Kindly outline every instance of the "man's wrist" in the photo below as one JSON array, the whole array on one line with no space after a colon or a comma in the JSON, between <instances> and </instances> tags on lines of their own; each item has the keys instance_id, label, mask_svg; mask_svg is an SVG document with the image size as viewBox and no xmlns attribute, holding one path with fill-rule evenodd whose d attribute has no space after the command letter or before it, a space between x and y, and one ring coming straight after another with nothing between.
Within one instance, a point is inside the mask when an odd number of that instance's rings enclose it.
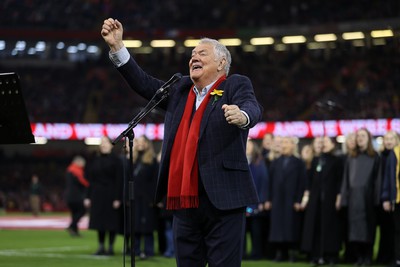
<instances>
[{"instance_id":1,"label":"man's wrist","mask_svg":"<svg viewBox=\"0 0 400 267\"><path fill-rule=\"evenodd\" d=\"M122 49L124 46L123 42L118 42L117 44L110 46L108 47L110 47L110 51L113 53L115 53Z\"/></svg>"},{"instance_id":2,"label":"man's wrist","mask_svg":"<svg viewBox=\"0 0 400 267\"><path fill-rule=\"evenodd\" d=\"M250 122L249 116L248 115L245 111L241 110L240 110L243 115L244 115L245 119L245 123L244 123L238 127L241 127L239 128L245 129L249 126Z\"/></svg>"},{"instance_id":3,"label":"man's wrist","mask_svg":"<svg viewBox=\"0 0 400 267\"><path fill-rule=\"evenodd\" d=\"M119 67L125 64L129 61L130 57L130 56L129 52L125 46L118 50L119 51L114 52L110 50L109 55L109 57L113 64L117 67Z\"/></svg>"}]
</instances>

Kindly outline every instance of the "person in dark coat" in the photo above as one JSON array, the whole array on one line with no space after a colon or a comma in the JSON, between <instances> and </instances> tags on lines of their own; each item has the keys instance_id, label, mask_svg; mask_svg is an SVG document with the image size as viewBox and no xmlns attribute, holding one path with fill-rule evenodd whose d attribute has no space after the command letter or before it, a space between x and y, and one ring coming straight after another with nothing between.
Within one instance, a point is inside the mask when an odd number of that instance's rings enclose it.
<instances>
[{"instance_id":1,"label":"person in dark coat","mask_svg":"<svg viewBox=\"0 0 400 267\"><path fill-rule=\"evenodd\" d=\"M380 193L379 184L381 172L379 155L375 152L372 145L371 134L367 129L363 128L356 131L356 149L346 160L341 191L341 206L347 207L348 215L348 240L353 244L354 252L357 258L356 265L370 265L372 261L372 249L375 236L376 222L375 211L380 199Z\"/></svg>"},{"instance_id":2,"label":"person in dark coat","mask_svg":"<svg viewBox=\"0 0 400 267\"><path fill-rule=\"evenodd\" d=\"M89 185L88 181L84 175L84 169L86 164L86 160L81 156L75 156L70 164L67 168L66 175L66 184L65 199L71 214L71 222L67 230L71 236L80 236L78 225L79 222L86 212L86 208L84 206L84 200L86 195L86 191Z\"/></svg>"},{"instance_id":3,"label":"person in dark coat","mask_svg":"<svg viewBox=\"0 0 400 267\"><path fill-rule=\"evenodd\" d=\"M266 208L271 210L270 214L271 218L269 237L270 242L274 243L277 250L275 260L281 261L288 257L290 261L295 261L295 251L300 240L300 230L301 217L300 213L301 207L301 202L305 188L306 174L305 164L302 160L294 156L296 145L296 139L289 137L283 137L282 142L282 155L277 159L271 163L270 170L270 182L268 194Z\"/></svg>"},{"instance_id":4,"label":"person in dark coat","mask_svg":"<svg viewBox=\"0 0 400 267\"><path fill-rule=\"evenodd\" d=\"M394 235L393 237L394 227L393 222L392 213L384 211L383 205L379 205L377 213L377 224L380 230L379 248L377 256L376 262L380 264L387 264L394 260L394 250L392 249L394 246ZM399 144L399 138L396 132L392 131L388 131L383 137L383 149L380 154L381 158L382 181L384 180L386 169L387 159L389 155L393 148Z\"/></svg>"},{"instance_id":5,"label":"person in dark coat","mask_svg":"<svg viewBox=\"0 0 400 267\"><path fill-rule=\"evenodd\" d=\"M272 161L280 155L279 151L280 147L280 136L276 136L272 133L267 133L263 135L262 145L262 149L261 153L264 159L267 169L269 169ZM263 257L269 259L273 259L275 256L275 252L273 246L270 244L269 239L270 215L270 211L265 209L265 205L262 214L263 212L264 219L263 248Z\"/></svg>"},{"instance_id":6,"label":"person in dark coat","mask_svg":"<svg viewBox=\"0 0 400 267\"><path fill-rule=\"evenodd\" d=\"M336 205L338 197L340 193L343 171L343 162L342 158L334 155L334 151L335 145L331 138L324 136L322 154L318 157L314 158L311 165L310 180L310 184L308 200L306 204L302 242L302 250L310 254L313 263L317 265L326 263L335 264L338 258L338 253L341 247L340 220L339 214Z\"/></svg>"},{"instance_id":7,"label":"person in dark coat","mask_svg":"<svg viewBox=\"0 0 400 267\"><path fill-rule=\"evenodd\" d=\"M145 136L135 139L135 145L133 148L133 176L135 183L134 187L135 201L135 232L134 236L135 240L135 253L143 259L154 255L154 239L153 232L156 228L156 210L154 204L154 198L158 169L158 165L152 142ZM144 249L142 250L141 242L144 242Z\"/></svg>"},{"instance_id":8,"label":"person in dark coat","mask_svg":"<svg viewBox=\"0 0 400 267\"><path fill-rule=\"evenodd\" d=\"M86 175L90 184L88 191L87 197L84 202L86 207L90 209L89 229L97 230L98 234L98 249L94 255L114 255L114 245L116 234L119 230L120 223L119 220L120 216L119 211L121 200L123 169L121 159L112 151L113 147L110 139L105 136L101 138L100 150L100 154L93 159L88 166ZM107 232L109 237L108 242L108 249L105 248L105 241Z\"/></svg>"},{"instance_id":9,"label":"person in dark coat","mask_svg":"<svg viewBox=\"0 0 400 267\"><path fill-rule=\"evenodd\" d=\"M344 250L343 257L343 263L354 263L356 260L354 249L352 246L353 245L348 239L348 212L347 207L342 207L339 202L340 210L339 209L340 222L340 226L342 230L341 237L343 241ZM348 158L355 153L356 147L356 137L355 132L351 132L346 135L344 144L342 146L342 155L341 155L343 162L343 166Z\"/></svg>"},{"instance_id":10,"label":"person in dark coat","mask_svg":"<svg viewBox=\"0 0 400 267\"><path fill-rule=\"evenodd\" d=\"M400 148L399 139L396 133L393 134L397 144L394 148L390 150L386 159L385 170L382 185L381 195L382 205L383 209L392 220L392 227L393 228L389 229L392 239L393 237L393 246L386 246L383 248L379 248L379 252L384 249L391 251L382 251L382 255L393 255L391 260L394 262L393 266L400 266L400 193L399 189L400 179ZM388 231L388 229L384 229L383 231ZM378 257L380 255L378 252Z\"/></svg>"},{"instance_id":11,"label":"person in dark coat","mask_svg":"<svg viewBox=\"0 0 400 267\"><path fill-rule=\"evenodd\" d=\"M266 225L268 225L267 216L264 206L266 199L268 187L268 173L267 168L259 146L254 141L249 139L247 142L246 151L246 155L249 163L250 171L251 171L260 201L258 204L247 206L246 219L247 228L250 233L251 241L251 251L250 258L254 260L258 260L262 258L264 249L266 246L266 238L268 234L266 231Z\"/></svg>"}]
</instances>

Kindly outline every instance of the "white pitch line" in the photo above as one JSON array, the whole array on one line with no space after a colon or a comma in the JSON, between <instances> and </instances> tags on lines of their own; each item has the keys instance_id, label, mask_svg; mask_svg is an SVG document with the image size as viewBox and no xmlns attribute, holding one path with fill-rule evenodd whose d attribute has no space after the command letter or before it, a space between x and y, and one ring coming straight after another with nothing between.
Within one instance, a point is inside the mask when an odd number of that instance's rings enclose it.
<instances>
[{"instance_id":1,"label":"white pitch line","mask_svg":"<svg viewBox=\"0 0 400 267\"><path fill-rule=\"evenodd\" d=\"M63 247L52 247L34 248L24 248L16 250L14 251L18 251L35 252L40 252L51 251L49 252L56 251L72 251L76 250L85 249L89 248L89 246L65 246ZM2 251L1 249L0 251Z\"/></svg>"},{"instance_id":2,"label":"white pitch line","mask_svg":"<svg viewBox=\"0 0 400 267\"><path fill-rule=\"evenodd\" d=\"M53 252L51 251L57 252L68 251L72 251L84 248L89 248L85 246L83 247L68 247L38 248L34 248L7 250L0 250L0 256L7 256L32 257L55 258L68 258L91 259L98 259L103 260L109 257L105 256L100 257L98 256L90 255L86 255L80 254L76 255L53 253L40 253L43 252Z\"/></svg>"}]
</instances>

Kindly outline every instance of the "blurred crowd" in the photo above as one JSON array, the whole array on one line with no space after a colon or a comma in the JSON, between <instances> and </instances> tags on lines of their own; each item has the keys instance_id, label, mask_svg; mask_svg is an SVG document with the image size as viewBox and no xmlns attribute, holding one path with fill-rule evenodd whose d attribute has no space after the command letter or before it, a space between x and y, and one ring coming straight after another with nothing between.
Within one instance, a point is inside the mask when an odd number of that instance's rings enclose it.
<instances>
[{"instance_id":1,"label":"blurred crowd","mask_svg":"<svg viewBox=\"0 0 400 267\"><path fill-rule=\"evenodd\" d=\"M329 24L341 22L378 20L385 18L394 18L400 16L400 7L398 1L394 0L379 1L357 0L351 1L339 0L326 3L316 0L288 1L254 1L250 0L218 1L205 0L201 1L167 0L134 1L88 0L83 1L77 0L59 0L56 5L50 2L41 2L29 0L4 0L0 5L2 12L0 19L1 24L11 28L57 29L76 30L98 30L104 18L109 17L114 17L124 22L128 30L138 30L146 32L157 30L167 30L187 28L192 29L221 28L255 28L283 25L312 25ZM206 17L200 11L208 6Z\"/></svg>"},{"instance_id":2,"label":"blurred crowd","mask_svg":"<svg viewBox=\"0 0 400 267\"><path fill-rule=\"evenodd\" d=\"M355 119L386 117L398 117L400 113L399 87L400 83L400 60L394 56L398 51L400 45L397 38L388 38L383 45L354 46L351 42L334 42L334 48L310 50L306 44L290 46L284 51L276 51L273 46L258 47L255 52L245 52L242 47L229 47L233 59L232 72L248 75L253 83L258 100L264 107L263 120L270 121L328 119L332 118ZM150 38L152 32L185 29L202 32L208 29L218 30L261 29L265 27L302 25L315 26L343 23L356 23L362 21L377 21L400 17L400 2L395 0L379 1L362 0L350 1L340 0L327 3L316 0L288 1L252 1L246 0L224 1L175 1L170 0L132 1L88 0L82 1L60 0L57 4L27 0L5 0L0 5L2 29L14 31L41 30L51 29L77 33L81 31L98 32L104 19L111 16L123 22L126 31L140 31ZM129 121L146 102L126 87L108 59L108 48L100 45L102 51L100 57L62 64L53 57L38 64L24 64L23 58L15 57L21 60L22 64L8 65L9 61L0 62L0 72L18 72L22 80L22 88L31 122L52 122L121 123ZM148 73L166 80L177 72L187 74L191 48L154 49L150 54L138 54L134 56ZM332 100L343 108L327 114L316 108L316 103L327 100ZM145 119L155 122L162 122L162 111L156 110ZM201 10L205 6L209 7L206 18L190 10Z\"/></svg>"},{"instance_id":3,"label":"blurred crowd","mask_svg":"<svg viewBox=\"0 0 400 267\"><path fill-rule=\"evenodd\" d=\"M244 52L241 47L231 48L233 63L230 73L239 73L249 76L254 86L257 99L264 108L263 120L268 121L335 119L387 118L400 116L400 60L393 56L399 49L399 43L394 39L383 46L355 47L348 43L338 43L336 49L322 50L310 50L303 46L285 51L277 51L270 47L265 47L254 52ZM0 63L0 72L16 71L20 76L22 88L31 122L52 122L121 123L128 122L147 102L128 88L110 62L105 48L100 60L74 63L73 66L58 67L22 66L10 68ZM149 73L167 80L176 72L187 74L190 48L183 53L177 52L175 48L169 49L156 49L150 54L139 54L135 56L140 65ZM316 103L330 99L343 108L326 114L317 108ZM152 122L162 122L162 111L157 111L145 119Z\"/></svg>"}]
</instances>

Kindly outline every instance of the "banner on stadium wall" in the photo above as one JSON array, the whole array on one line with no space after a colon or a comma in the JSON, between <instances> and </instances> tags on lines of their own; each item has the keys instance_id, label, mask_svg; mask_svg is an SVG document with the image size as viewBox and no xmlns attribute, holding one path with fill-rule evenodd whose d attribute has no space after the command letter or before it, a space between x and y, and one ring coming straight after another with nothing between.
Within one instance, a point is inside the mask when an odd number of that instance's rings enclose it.
<instances>
[{"instance_id":1,"label":"banner on stadium wall","mask_svg":"<svg viewBox=\"0 0 400 267\"><path fill-rule=\"evenodd\" d=\"M274 122L261 122L251 129L250 128L249 137L255 139L261 139L267 133L271 133L278 136L294 136L300 138L312 138L318 136L327 135L333 137L341 135L346 135L361 128L367 128L373 136L382 136L389 130L393 130L400 133L400 119L395 118L391 119L375 119L353 120L338 120L316 121L296 121ZM128 126L127 124L80 124L58 123L31 123L33 135L36 137L43 137L52 140L82 140L89 137L95 137L108 136L113 139L119 136ZM134 128L135 136L145 135L151 140L163 140L164 124L150 124L139 124Z\"/></svg>"}]
</instances>

